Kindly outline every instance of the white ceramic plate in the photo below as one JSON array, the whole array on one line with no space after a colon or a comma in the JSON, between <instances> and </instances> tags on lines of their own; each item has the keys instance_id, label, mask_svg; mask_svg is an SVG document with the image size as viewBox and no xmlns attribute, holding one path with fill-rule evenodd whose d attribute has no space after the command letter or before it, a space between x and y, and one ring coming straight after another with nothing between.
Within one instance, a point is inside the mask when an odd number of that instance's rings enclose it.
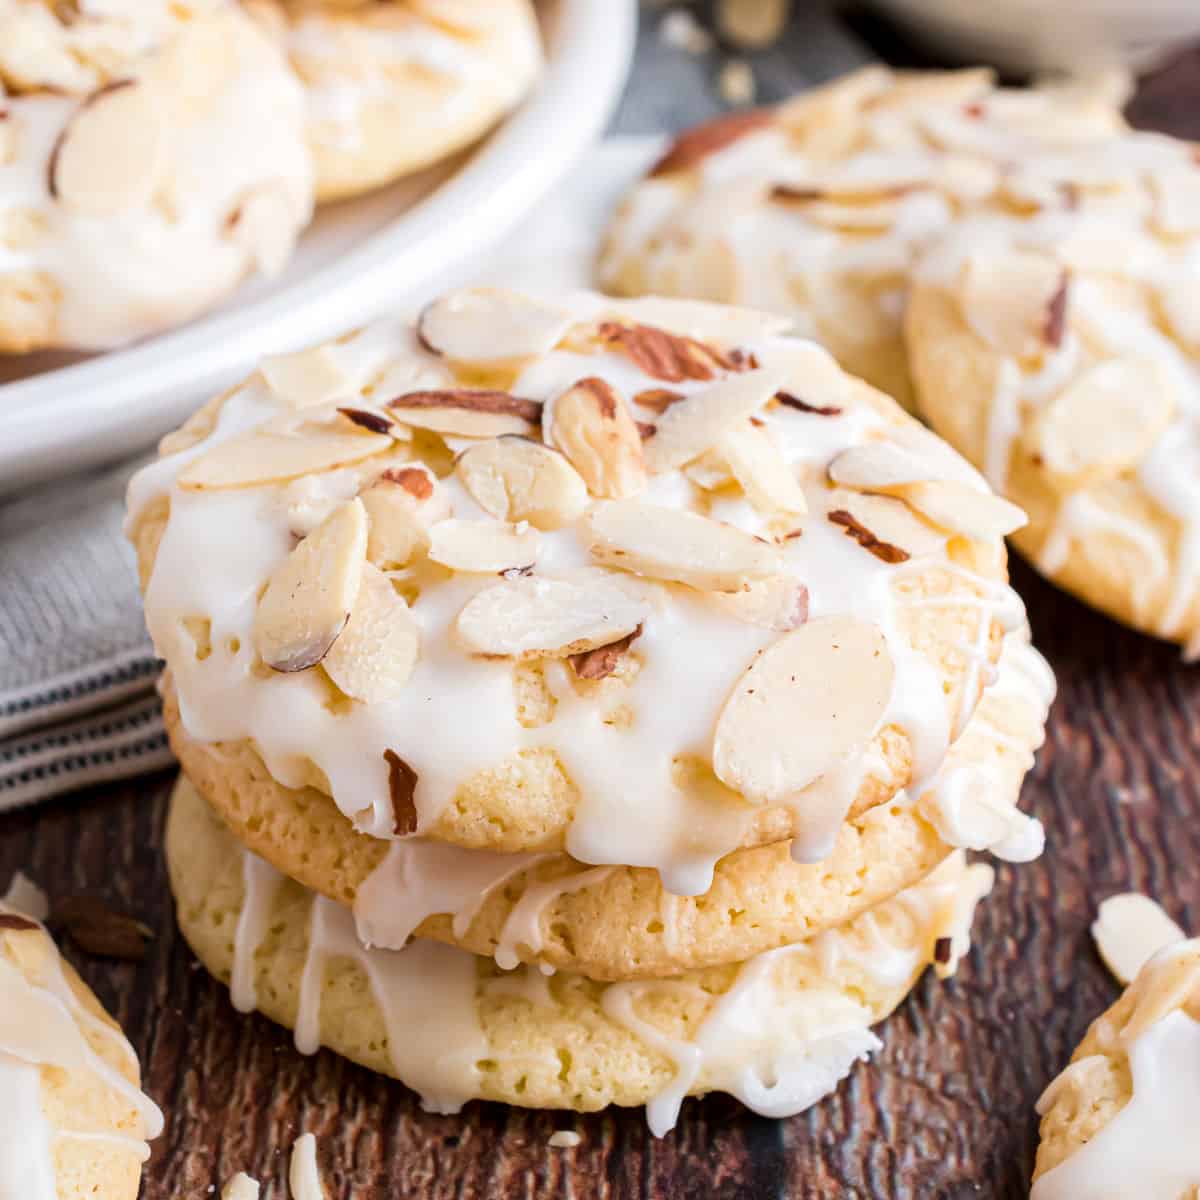
<instances>
[{"instance_id":1,"label":"white ceramic plate","mask_svg":"<svg viewBox=\"0 0 1200 1200\"><path fill-rule=\"evenodd\" d=\"M631 62L636 30L636 0L560 0L546 5L547 66L542 82L528 102L478 148L454 162L371 195L324 209L307 233L283 277L243 288L230 304L203 319L129 349L87 358L51 355L0 361L0 491L129 454L174 426L203 399L229 385L263 354L322 340L366 320L499 241L565 173L602 130L618 100Z\"/></svg>"}]
</instances>

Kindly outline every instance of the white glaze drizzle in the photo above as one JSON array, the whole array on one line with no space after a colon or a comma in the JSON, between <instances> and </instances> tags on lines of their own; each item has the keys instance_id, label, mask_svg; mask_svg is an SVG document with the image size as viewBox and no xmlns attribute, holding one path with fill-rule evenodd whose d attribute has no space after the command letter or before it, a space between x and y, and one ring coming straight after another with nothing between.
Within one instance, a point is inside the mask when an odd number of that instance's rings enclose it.
<instances>
[{"instance_id":1,"label":"white glaze drizzle","mask_svg":"<svg viewBox=\"0 0 1200 1200\"><path fill-rule=\"evenodd\" d=\"M270 913L277 889L284 877L272 866L256 855L248 852L242 856L243 899L236 926L234 942L234 955L230 986L231 1000L235 1008L242 1012L253 1012L257 1007L254 953L269 929Z\"/></svg>"}]
</instances>

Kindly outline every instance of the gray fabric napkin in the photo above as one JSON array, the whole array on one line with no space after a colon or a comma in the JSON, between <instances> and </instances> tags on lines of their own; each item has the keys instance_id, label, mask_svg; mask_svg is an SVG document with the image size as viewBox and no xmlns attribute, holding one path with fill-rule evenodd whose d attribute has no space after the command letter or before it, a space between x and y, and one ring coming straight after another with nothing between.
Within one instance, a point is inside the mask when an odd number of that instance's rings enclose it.
<instances>
[{"instance_id":1,"label":"gray fabric napkin","mask_svg":"<svg viewBox=\"0 0 1200 1200\"><path fill-rule=\"evenodd\" d=\"M119 468L47 485L0 505L0 812L98 781L117 779L162 767L172 762L153 690L159 667L143 624L132 549L121 534L124 487L133 463Z\"/></svg>"}]
</instances>

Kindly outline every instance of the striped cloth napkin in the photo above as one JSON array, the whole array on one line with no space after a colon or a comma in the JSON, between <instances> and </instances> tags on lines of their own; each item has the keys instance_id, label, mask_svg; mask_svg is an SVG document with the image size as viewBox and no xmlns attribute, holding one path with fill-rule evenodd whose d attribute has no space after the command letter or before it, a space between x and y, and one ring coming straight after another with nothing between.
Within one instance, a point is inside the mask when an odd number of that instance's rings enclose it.
<instances>
[{"instance_id":1,"label":"striped cloth napkin","mask_svg":"<svg viewBox=\"0 0 1200 1200\"><path fill-rule=\"evenodd\" d=\"M45 486L0 504L0 812L98 782L120 779L164 767L172 762L154 689L160 667L144 628L132 549L122 535L124 485L135 464Z\"/></svg>"}]
</instances>

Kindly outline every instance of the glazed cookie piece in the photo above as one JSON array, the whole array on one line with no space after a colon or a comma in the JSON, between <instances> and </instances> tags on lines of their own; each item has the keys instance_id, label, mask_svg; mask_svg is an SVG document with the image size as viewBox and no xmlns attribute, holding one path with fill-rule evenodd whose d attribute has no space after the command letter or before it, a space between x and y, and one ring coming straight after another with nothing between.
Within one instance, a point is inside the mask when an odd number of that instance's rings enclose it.
<instances>
[{"instance_id":1,"label":"glazed cookie piece","mask_svg":"<svg viewBox=\"0 0 1200 1200\"><path fill-rule=\"evenodd\" d=\"M230 988L235 1007L260 1011L295 1030L297 1048L310 1053L322 1045L408 1084L434 1111L455 1112L469 1099L484 1098L525 1106L595 1111L610 1104L647 1106L651 1130L659 1136L673 1127L683 1096L726 1090L765 1116L785 1116L805 1109L825 1095L880 1043L869 1027L897 1006L927 964L948 975L966 951L973 906L991 887L992 869L953 857L927 880L860 918L809 943L785 948L740 964L670 979L601 985L567 973L547 977L532 966L507 973L458 949L418 939L401 952L363 949L347 910L306 890L241 849L186 781L180 780L168 821L167 854L181 930L203 963Z\"/></svg>"},{"instance_id":2,"label":"glazed cookie piece","mask_svg":"<svg viewBox=\"0 0 1200 1200\"><path fill-rule=\"evenodd\" d=\"M68 6L13 2L0 5L0 80L8 92L0 127L0 352L22 352L47 348L106 349L178 324L221 301L247 274L280 270L312 209L312 165L305 141L303 93L277 48L235 7L222 3L143 6L108 6L71 15Z\"/></svg>"},{"instance_id":3,"label":"glazed cookie piece","mask_svg":"<svg viewBox=\"0 0 1200 1200\"><path fill-rule=\"evenodd\" d=\"M777 335L777 318L705 305L608 301L588 294L553 304L506 292L474 289L440 298L413 325L391 321L304 353L266 361L254 377L201 412L131 484L129 525L141 559L148 627L173 676L184 730L193 741L251 746L280 785L325 791L361 831L379 839L418 834L472 848L512 852L564 851L589 864L655 867L675 892L704 891L717 858L744 844L794 837L797 857L811 862L829 854L843 822L935 773L993 674L1004 630L1022 622L1022 605L1006 583L1002 535L1023 519L952 452L871 388L843 374L820 348Z\"/></svg>"},{"instance_id":4,"label":"glazed cookie piece","mask_svg":"<svg viewBox=\"0 0 1200 1200\"><path fill-rule=\"evenodd\" d=\"M539 28L529 0L302 0L252 0L247 6L281 41L307 90L310 143L315 161L318 200L326 201L358 194L440 160L474 141L521 101L537 79L542 61Z\"/></svg>"},{"instance_id":5,"label":"glazed cookie piece","mask_svg":"<svg viewBox=\"0 0 1200 1200\"><path fill-rule=\"evenodd\" d=\"M1046 1089L1037 1106L1043 1120L1031 1200L1106 1200L1134 1196L1148 1200L1177 1200L1194 1195L1200 1186L1200 1148L1194 1135L1196 1113L1200 1110L1200 939L1184 940L1182 932L1145 897L1130 895L1105 902L1096 933L1106 959L1126 966L1151 955L1120 999L1093 1023L1066 1070Z\"/></svg>"},{"instance_id":6,"label":"glazed cookie piece","mask_svg":"<svg viewBox=\"0 0 1200 1200\"><path fill-rule=\"evenodd\" d=\"M905 74L873 65L776 107L731 114L683 134L628 196L615 215L598 263L601 286L622 295L657 293L752 305L788 315L797 331L826 345L844 367L908 404L910 388L900 329L910 266L921 246L965 211L992 204L1026 207L1042 200L1021 188L1020 163L1032 152L1089 143L1122 126L1116 103L1100 88L1000 89L988 70Z\"/></svg>"},{"instance_id":7,"label":"glazed cookie piece","mask_svg":"<svg viewBox=\"0 0 1200 1200\"><path fill-rule=\"evenodd\" d=\"M975 218L949 234L918 270L907 318L907 337L921 407L933 427L985 471L993 486L1028 511L1029 525L1014 534L1014 544L1051 580L1125 624L1184 644L1190 657L1200 651L1200 312L1200 226L1193 197L1200 195L1200 170L1194 146L1157 135L1126 134L1085 149L1029 161L1021 168L1028 190L1045 195L1044 207L1026 214Z\"/></svg>"},{"instance_id":8,"label":"glazed cookie piece","mask_svg":"<svg viewBox=\"0 0 1200 1200\"><path fill-rule=\"evenodd\" d=\"M29 1200L134 1200L138 1192L142 1163L150 1153L145 1139L157 1137L163 1125L161 1112L139 1089L140 1068L134 1050L86 986L59 956L56 946L39 922L4 900L0 903L0 1108L6 1135L0 1139L0 1195Z\"/></svg>"},{"instance_id":9,"label":"glazed cookie piece","mask_svg":"<svg viewBox=\"0 0 1200 1200\"><path fill-rule=\"evenodd\" d=\"M358 833L327 797L313 789L283 789L248 752L197 743L181 732L174 698L168 688L165 718L186 773L240 841L288 876L353 909L362 941L397 950L415 933L491 957L507 969L524 962L604 980L667 976L700 967L727 963L805 939L855 916L925 877L957 847L990 851L1013 862L1036 858L1044 842L1041 824L1015 807L1022 781L1040 744L1054 684L1049 668L1024 637L1013 635L1006 642L998 677L935 778L914 803L902 796L843 825L830 857L815 866L793 862L786 842L735 852L718 862L710 886L698 897L671 895L653 870L612 866L590 867L561 854L498 854L415 838L385 843Z\"/></svg>"}]
</instances>

